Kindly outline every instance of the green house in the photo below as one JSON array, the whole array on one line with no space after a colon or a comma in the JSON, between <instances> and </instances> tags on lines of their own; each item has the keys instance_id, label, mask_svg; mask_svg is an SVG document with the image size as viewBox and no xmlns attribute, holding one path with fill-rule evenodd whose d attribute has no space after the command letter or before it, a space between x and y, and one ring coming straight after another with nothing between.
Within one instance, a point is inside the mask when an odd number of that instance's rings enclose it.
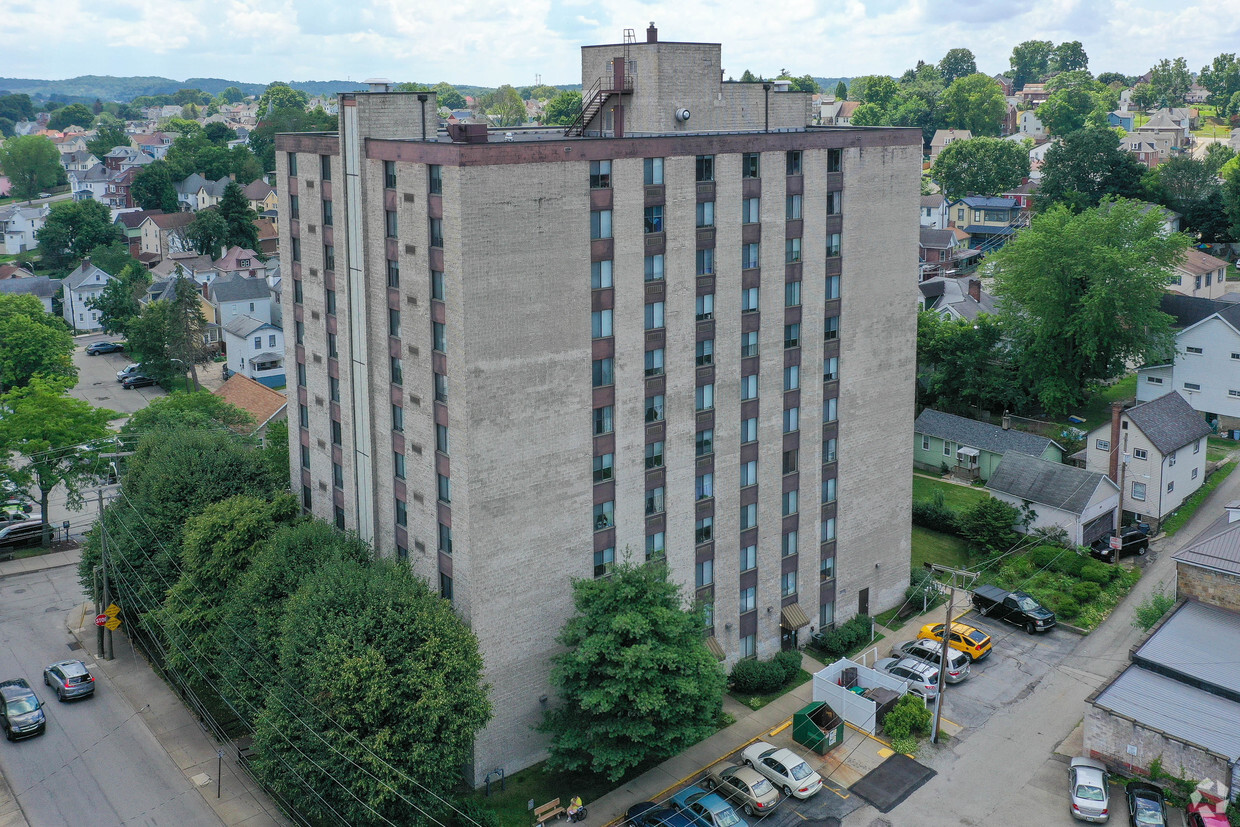
<instances>
[{"instance_id":1,"label":"green house","mask_svg":"<svg viewBox=\"0 0 1240 827\"><path fill-rule=\"evenodd\" d=\"M1055 440L1007 427L978 421L925 408L915 421L914 463L917 468L940 473L945 467L959 479L987 481L1005 452L1013 451L1053 462L1063 462L1063 448Z\"/></svg>"}]
</instances>

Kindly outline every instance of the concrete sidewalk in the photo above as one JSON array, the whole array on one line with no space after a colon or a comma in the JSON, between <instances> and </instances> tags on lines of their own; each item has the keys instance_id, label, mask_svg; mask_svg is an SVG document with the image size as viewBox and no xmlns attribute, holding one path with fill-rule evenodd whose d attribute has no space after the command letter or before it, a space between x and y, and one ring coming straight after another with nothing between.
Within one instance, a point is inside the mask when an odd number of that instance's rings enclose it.
<instances>
[{"instance_id":1,"label":"concrete sidewalk","mask_svg":"<svg viewBox=\"0 0 1240 827\"><path fill-rule=\"evenodd\" d=\"M223 824L256 827L290 824L276 805L236 761L236 751L231 744L218 745L224 752L221 775L217 742L189 711L179 698L134 649L121 628L114 635L114 660L98 659L94 668L102 673L138 714L152 734L189 781L194 784ZM78 564L80 551L75 549L0 563L0 579ZM65 618L66 627L88 653L97 653L96 627L93 622L95 611L93 603L84 602ZM0 777L0 827L24 827L27 823L4 780ZM220 798L216 797L217 780L220 787Z\"/></svg>"}]
</instances>

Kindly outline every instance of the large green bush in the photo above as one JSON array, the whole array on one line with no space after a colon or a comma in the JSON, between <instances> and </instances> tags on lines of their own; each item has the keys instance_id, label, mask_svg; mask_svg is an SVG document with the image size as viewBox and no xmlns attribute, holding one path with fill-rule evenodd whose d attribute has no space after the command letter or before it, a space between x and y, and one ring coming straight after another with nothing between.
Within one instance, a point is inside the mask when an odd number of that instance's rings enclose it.
<instances>
[{"instance_id":1,"label":"large green bush","mask_svg":"<svg viewBox=\"0 0 1240 827\"><path fill-rule=\"evenodd\" d=\"M751 659L739 661L733 668L730 677L733 690L741 694L765 694L777 691L790 683L800 671L801 657L798 651L785 651L778 654L770 660L763 661Z\"/></svg>"},{"instance_id":2,"label":"large green bush","mask_svg":"<svg viewBox=\"0 0 1240 827\"><path fill-rule=\"evenodd\" d=\"M1086 563L1081 569L1079 577L1083 580L1091 582L1101 586L1107 584L1117 577L1121 572L1117 567L1091 561Z\"/></svg>"},{"instance_id":3,"label":"large green bush","mask_svg":"<svg viewBox=\"0 0 1240 827\"><path fill-rule=\"evenodd\" d=\"M1071 596L1077 601L1082 604L1087 604L1098 598L1101 592L1101 586L1096 582L1084 580L1074 584L1071 589Z\"/></svg>"},{"instance_id":4,"label":"large green bush","mask_svg":"<svg viewBox=\"0 0 1240 827\"><path fill-rule=\"evenodd\" d=\"M914 525L949 534L958 534L957 514L945 504L943 492L936 489L929 500L915 501L912 506L912 521Z\"/></svg>"},{"instance_id":5,"label":"large green bush","mask_svg":"<svg viewBox=\"0 0 1240 827\"><path fill-rule=\"evenodd\" d=\"M867 641L871 635L871 621L869 616L858 614L839 627L823 634L819 639L818 646L828 656L841 657Z\"/></svg>"},{"instance_id":6,"label":"large green bush","mask_svg":"<svg viewBox=\"0 0 1240 827\"><path fill-rule=\"evenodd\" d=\"M1032 561L1035 567L1039 569L1044 569L1052 566L1057 557L1063 554L1067 553L1064 549L1052 546L1043 545L1035 548L1029 553L1029 557Z\"/></svg>"},{"instance_id":7,"label":"large green bush","mask_svg":"<svg viewBox=\"0 0 1240 827\"><path fill-rule=\"evenodd\" d=\"M1085 558L1069 550L1064 553L1056 559L1052 566L1053 570L1072 577L1079 577L1082 570L1089 561Z\"/></svg>"},{"instance_id":8,"label":"large green bush","mask_svg":"<svg viewBox=\"0 0 1240 827\"><path fill-rule=\"evenodd\" d=\"M932 717L931 712L917 696L910 694L905 694L884 718L882 728L890 739L900 739L928 734Z\"/></svg>"}]
</instances>

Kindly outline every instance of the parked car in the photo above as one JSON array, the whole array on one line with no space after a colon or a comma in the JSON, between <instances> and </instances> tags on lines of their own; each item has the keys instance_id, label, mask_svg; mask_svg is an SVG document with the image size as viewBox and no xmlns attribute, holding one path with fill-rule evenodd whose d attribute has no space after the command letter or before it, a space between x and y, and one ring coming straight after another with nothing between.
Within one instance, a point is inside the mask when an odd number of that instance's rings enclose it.
<instances>
[{"instance_id":1,"label":"parked car","mask_svg":"<svg viewBox=\"0 0 1240 827\"><path fill-rule=\"evenodd\" d=\"M63 702L70 699L93 696L96 683L83 662L76 660L67 660L52 664L45 668L43 678L45 685L53 688L59 701Z\"/></svg>"},{"instance_id":2,"label":"parked car","mask_svg":"<svg viewBox=\"0 0 1240 827\"><path fill-rule=\"evenodd\" d=\"M1129 810L1130 827L1168 827L1168 817L1164 795L1159 788L1146 782L1132 781L1126 785L1126 797Z\"/></svg>"},{"instance_id":3,"label":"parked car","mask_svg":"<svg viewBox=\"0 0 1240 827\"><path fill-rule=\"evenodd\" d=\"M21 502L6 502L0 505L0 526L6 526L13 523L41 519L41 514L34 514L32 504Z\"/></svg>"},{"instance_id":4,"label":"parked car","mask_svg":"<svg viewBox=\"0 0 1240 827\"><path fill-rule=\"evenodd\" d=\"M822 788L822 778L802 758L786 748L777 748L763 741L758 741L743 750L742 754L743 762L768 778L786 796L794 796L800 799L808 799Z\"/></svg>"},{"instance_id":5,"label":"parked car","mask_svg":"<svg viewBox=\"0 0 1240 827\"><path fill-rule=\"evenodd\" d=\"M704 790L696 785L692 785L682 790L672 797L673 804L693 821L695 827L749 827L748 822L738 815L731 805L718 794Z\"/></svg>"},{"instance_id":6,"label":"parked car","mask_svg":"<svg viewBox=\"0 0 1240 827\"><path fill-rule=\"evenodd\" d=\"M995 585L984 585L976 587L971 601L975 609L984 616L993 617L1022 627L1030 634L1040 631L1047 631L1056 625L1056 618L1054 613L1044 608L1026 592L1010 592Z\"/></svg>"},{"instance_id":7,"label":"parked car","mask_svg":"<svg viewBox=\"0 0 1240 827\"><path fill-rule=\"evenodd\" d=\"M1095 823L1105 823L1109 817L1109 808L1108 773L1105 765L1095 760L1083 757L1071 759L1069 773L1069 790L1072 816L1076 819Z\"/></svg>"},{"instance_id":8,"label":"parked car","mask_svg":"<svg viewBox=\"0 0 1240 827\"><path fill-rule=\"evenodd\" d=\"M1189 803L1185 819L1185 827L1230 827L1230 822L1222 810L1222 805L1213 806L1204 802Z\"/></svg>"},{"instance_id":9,"label":"parked car","mask_svg":"<svg viewBox=\"0 0 1240 827\"><path fill-rule=\"evenodd\" d=\"M990 653L992 644L989 635L969 625L953 621L948 642L949 646L965 653L973 661L983 660ZM918 633L918 639L926 639L942 642L944 623L924 625Z\"/></svg>"},{"instance_id":10,"label":"parked car","mask_svg":"<svg viewBox=\"0 0 1240 827\"><path fill-rule=\"evenodd\" d=\"M913 658L937 666L942 663L942 644L933 640L919 639L904 642L893 648L891 654L892 658ZM948 647L946 683L958 683L966 679L970 673L970 659L962 652Z\"/></svg>"},{"instance_id":11,"label":"parked car","mask_svg":"<svg viewBox=\"0 0 1240 827\"><path fill-rule=\"evenodd\" d=\"M885 658L876 662L873 668L899 680L909 682L909 691L926 700L934 700L938 694L939 667L914 658Z\"/></svg>"},{"instance_id":12,"label":"parked car","mask_svg":"<svg viewBox=\"0 0 1240 827\"><path fill-rule=\"evenodd\" d=\"M123 343L110 341L100 341L90 344L85 351L87 355L97 355L117 352L121 352L125 349Z\"/></svg>"},{"instance_id":13,"label":"parked car","mask_svg":"<svg viewBox=\"0 0 1240 827\"><path fill-rule=\"evenodd\" d=\"M687 816L673 808L663 807L654 802L648 801L631 806L626 813L625 824L629 827L696 827Z\"/></svg>"},{"instance_id":14,"label":"parked car","mask_svg":"<svg viewBox=\"0 0 1240 827\"><path fill-rule=\"evenodd\" d=\"M7 739L11 741L42 734L46 728L46 716L41 702L24 678L16 678L0 682L0 703L4 704L0 710L0 723L4 727Z\"/></svg>"},{"instance_id":15,"label":"parked car","mask_svg":"<svg viewBox=\"0 0 1240 827\"><path fill-rule=\"evenodd\" d=\"M42 543L43 523L41 517L37 519L29 519L22 521L10 523L0 529L0 557L10 556L15 549L38 546Z\"/></svg>"},{"instance_id":16,"label":"parked car","mask_svg":"<svg viewBox=\"0 0 1240 827\"><path fill-rule=\"evenodd\" d=\"M706 789L715 791L726 799L742 807L747 816L761 816L773 810L780 799L779 793L767 778L749 766L738 766L729 762L724 762L713 768L703 783Z\"/></svg>"},{"instance_id":17,"label":"parked car","mask_svg":"<svg viewBox=\"0 0 1240 827\"><path fill-rule=\"evenodd\" d=\"M142 387L151 386L156 384L155 379L144 374L138 373L131 373L122 380L122 387L127 390Z\"/></svg>"},{"instance_id":18,"label":"parked car","mask_svg":"<svg viewBox=\"0 0 1240 827\"><path fill-rule=\"evenodd\" d=\"M118 382L122 382L128 376L139 371L141 367L141 363L130 363L117 372L116 377Z\"/></svg>"},{"instance_id":19,"label":"parked car","mask_svg":"<svg viewBox=\"0 0 1240 827\"><path fill-rule=\"evenodd\" d=\"M1110 547L1111 537L1103 537L1093 543L1090 549L1091 556L1108 563L1115 563L1119 557L1134 555L1143 556L1149 551L1149 538L1147 533L1138 527L1124 528L1120 535L1121 547L1118 552Z\"/></svg>"}]
</instances>

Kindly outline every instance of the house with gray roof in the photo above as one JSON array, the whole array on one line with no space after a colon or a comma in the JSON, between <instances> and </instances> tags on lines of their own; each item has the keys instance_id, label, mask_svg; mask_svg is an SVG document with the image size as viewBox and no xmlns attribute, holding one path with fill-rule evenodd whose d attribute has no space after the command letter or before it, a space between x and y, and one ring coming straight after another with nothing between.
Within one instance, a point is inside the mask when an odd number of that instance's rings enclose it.
<instances>
[{"instance_id":1,"label":"house with gray roof","mask_svg":"<svg viewBox=\"0 0 1240 827\"><path fill-rule=\"evenodd\" d=\"M1063 448L1053 440L1013 428L975 420L927 408L917 417L915 424L914 463L916 467L937 472L947 468L957 477L968 480L988 480L1005 453L1013 451L1057 463L1063 460Z\"/></svg>"},{"instance_id":2,"label":"house with gray roof","mask_svg":"<svg viewBox=\"0 0 1240 827\"><path fill-rule=\"evenodd\" d=\"M1113 531L1115 511L1119 501L1119 487L1105 475L1014 451L1009 451L1003 455L986 486L991 495L1019 509L1032 509L1026 531L1041 528L1063 528L1070 542L1077 545L1088 545Z\"/></svg>"},{"instance_id":3,"label":"house with gray roof","mask_svg":"<svg viewBox=\"0 0 1240 827\"><path fill-rule=\"evenodd\" d=\"M24 206L14 205L0 208L0 241L3 241L3 249L6 254L13 255L35 249L38 243L35 235L44 225L51 210L50 205L44 204L40 206Z\"/></svg>"},{"instance_id":4,"label":"house with gray roof","mask_svg":"<svg viewBox=\"0 0 1240 827\"><path fill-rule=\"evenodd\" d=\"M1176 598L1188 598L1240 613L1240 499L1227 503L1219 517L1173 556L1176 566Z\"/></svg>"},{"instance_id":5,"label":"house with gray roof","mask_svg":"<svg viewBox=\"0 0 1240 827\"><path fill-rule=\"evenodd\" d=\"M107 284L113 277L102 269L92 264L89 259L84 259L80 265L61 281L63 318L77 333L102 331L98 312L88 306L91 300L98 298Z\"/></svg>"},{"instance_id":6,"label":"house with gray roof","mask_svg":"<svg viewBox=\"0 0 1240 827\"><path fill-rule=\"evenodd\" d=\"M227 274L214 279L208 286L208 298L215 309L216 321L225 328L230 322L239 317L248 317L268 323L272 322L270 288L265 278L254 278L236 274Z\"/></svg>"},{"instance_id":7,"label":"house with gray roof","mask_svg":"<svg viewBox=\"0 0 1240 827\"><path fill-rule=\"evenodd\" d=\"M946 319L976 320L980 314L997 314L997 304L994 297L982 289L980 280L971 276L957 277L934 276L921 281L918 285L921 296L920 309L937 312Z\"/></svg>"},{"instance_id":8,"label":"house with gray roof","mask_svg":"<svg viewBox=\"0 0 1240 827\"><path fill-rule=\"evenodd\" d=\"M1085 454L1085 466L1088 470L1107 474L1122 487L1125 516L1134 515L1134 520L1125 519L1123 524L1140 521L1158 525L1205 482L1206 439L1213 431L1202 414L1194 409L1181 394L1172 391L1150 401L1125 409L1117 404L1113 409L1112 421L1095 429L1089 434Z\"/></svg>"},{"instance_id":9,"label":"house with gray roof","mask_svg":"<svg viewBox=\"0 0 1240 827\"><path fill-rule=\"evenodd\" d=\"M1084 747L1086 754L1128 774L1147 774L1156 760L1179 776L1198 780L1198 789L1208 801L1226 801L1240 794L1240 663L1233 654L1240 650L1240 614L1222 607L1186 598L1129 653L1129 663L1086 700L1089 707L1084 724Z\"/></svg>"},{"instance_id":10,"label":"house with gray roof","mask_svg":"<svg viewBox=\"0 0 1240 827\"><path fill-rule=\"evenodd\" d=\"M22 277L0 278L0 294L13 295L31 295L39 299L48 315L53 313L52 298L60 292L61 285L59 281L55 281L46 276L35 276L31 275Z\"/></svg>"},{"instance_id":11,"label":"house with gray roof","mask_svg":"<svg viewBox=\"0 0 1240 827\"><path fill-rule=\"evenodd\" d=\"M285 383L284 352L284 342L282 330L269 322L247 316L240 316L223 325L225 350L227 355L226 371L229 376L235 373L240 373L269 387L282 387ZM265 281L259 280L265 288Z\"/></svg>"}]
</instances>

